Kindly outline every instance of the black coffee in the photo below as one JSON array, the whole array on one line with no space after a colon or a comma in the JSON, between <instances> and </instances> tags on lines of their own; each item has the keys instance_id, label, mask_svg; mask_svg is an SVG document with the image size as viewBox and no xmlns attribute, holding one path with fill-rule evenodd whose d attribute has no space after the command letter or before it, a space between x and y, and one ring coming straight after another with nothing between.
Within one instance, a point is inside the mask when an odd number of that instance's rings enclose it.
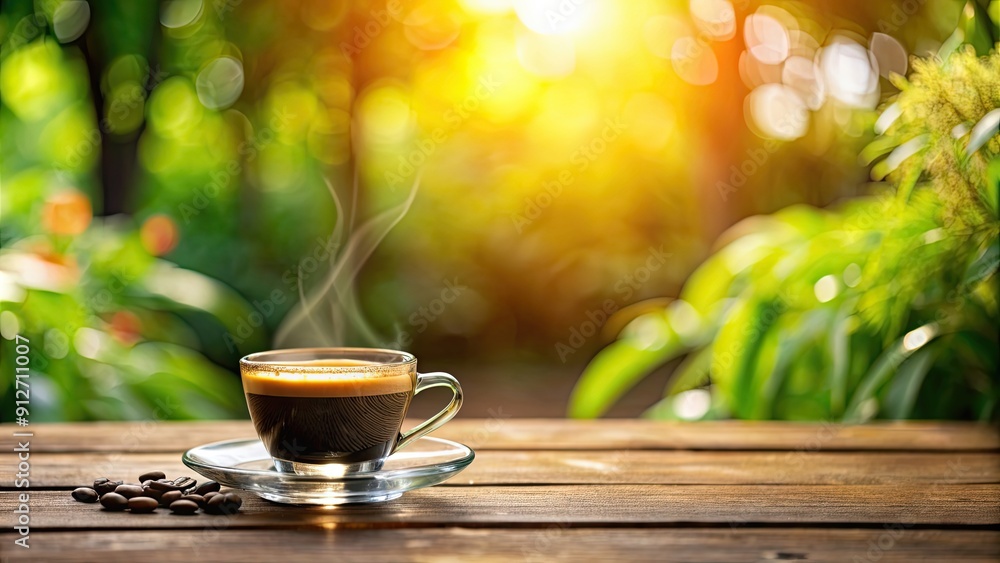
<instances>
[{"instance_id":1,"label":"black coffee","mask_svg":"<svg viewBox=\"0 0 1000 563\"><path fill-rule=\"evenodd\" d=\"M390 454L398 438L402 421L413 393L414 375L395 371L385 373L372 363L352 360L322 360L276 367L274 371L243 371L243 379L249 411L259 436L272 457L290 462L320 464L332 463L353 464L382 458ZM330 373L314 370L318 367L331 367ZM365 366L365 370L344 369Z\"/></svg>"},{"instance_id":2,"label":"black coffee","mask_svg":"<svg viewBox=\"0 0 1000 563\"><path fill-rule=\"evenodd\" d=\"M286 397L248 393L247 398L250 414L259 435L272 456L283 460L305 463L354 463L388 456L395 444L410 397L409 391L377 395L348 397Z\"/></svg>"}]
</instances>

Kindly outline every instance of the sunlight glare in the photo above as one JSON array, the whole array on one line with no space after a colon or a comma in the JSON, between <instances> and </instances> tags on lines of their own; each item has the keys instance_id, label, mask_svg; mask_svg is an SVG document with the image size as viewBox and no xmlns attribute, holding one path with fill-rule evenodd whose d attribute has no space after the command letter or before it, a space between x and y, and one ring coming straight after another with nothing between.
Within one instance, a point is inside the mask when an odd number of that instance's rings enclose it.
<instances>
[{"instance_id":1,"label":"sunlight glare","mask_svg":"<svg viewBox=\"0 0 1000 563\"><path fill-rule=\"evenodd\" d=\"M850 107L864 109L873 109L877 103L879 96L877 63L865 47L845 37L838 37L820 51L819 58L823 79L830 96Z\"/></svg>"},{"instance_id":2,"label":"sunlight glare","mask_svg":"<svg viewBox=\"0 0 1000 563\"><path fill-rule=\"evenodd\" d=\"M514 0L514 9L519 19L528 29L543 35L561 35L581 30L591 22L595 20L597 3L584 0Z\"/></svg>"},{"instance_id":3,"label":"sunlight glare","mask_svg":"<svg viewBox=\"0 0 1000 563\"><path fill-rule=\"evenodd\" d=\"M518 59L523 67L531 73L544 78L559 78L567 76L573 72L576 62L575 47L571 40L565 37L549 35L542 35L529 31L518 34L517 41L517 51Z\"/></svg>"},{"instance_id":4,"label":"sunlight glare","mask_svg":"<svg viewBox=\"0 0 1000 563\"><path fill-rule=\"evenodd\" d=\"M718 60L710 47L701 45L694 37L682 37L674 42L671 52L671 59L674 70L681 79L693 85L706 85L714 83L718 76L719 69Z\"/></svg>"},{"instance_id":5,"label":"sunlight glare","mask_svg":"<svg viewBox=\"0 0 1000 563\"><path fill-rule=\"evenodd\" d=\"M460 4L466 9L472 12L494 15L505 13L513 9L511 0L460 0Z\"/></svg>"},{"instance_id":6,"label":"sunlight glare","mask_svg":"<svg viewBox=\"0 0 1000 563\"><path fill-rule=\"evenodd\" d=\"M799 56L792 56L786 60L782 70L782 82L787 86L793 89L801 96L807 107L811 110L818 110L823 104L825 100L825 91L819 70L812 59Z\"/></svg>"},{"instance_id":7,"label":"sunlight glare","mask_svg":"<svg viewBox=\"0 0 1000 563\"><path fill-rule=\"evenodd\" d=\"M869 49L872 55L877 62L878 71L881 76L885 78L889 78L891 74L905 75L908 66L906 50L900 42L894 38L884 33L874 33L871 38L869 45Z\"/></svg>"},{"instance_id":8,"label":"sunlight glare","mask_svg":"<svg viewBox=\"0 0 1000 563\"><path fill-rule=\"evenodd\" d=\"M673 408L678 417L684 420L697 420L702 418L708 411L711 405L711 396L708 390L702 389L694 389L678 393L673 400Z\"/></svg>"},{"instance_id":9,"label":"sunlight glare","mask_svg":"<svg viewBox=\"0 0 1000 563\"><path fill-rule=\"evenodd\" d=\"M910 352L917 350L927 344L936 334L936 329L934 325L925 325L909 332L904 336L902 344L905 351Z\"/></svg>"},{"instance_id":10,"label":"sunlight glare","mask_svg":"<svg viewBox=\"0 0 1000 563\"><path fill-rule=\"evenodd\" d=\"M681 19L671 16L659 15L648 18L643 27L643 36L647 49L656 56L668 60L672 58L672 50L674 42L679 38L691 34L691 27Z\"/></svg>"},{"instance_id":11,"label":"sunlight glare","mask_svg":"<svg viewBox=\"0 0 1000 563\"><path fill-rule=\"evenodd\" d=\"M699 29L716 41L725 41L734 37L736 28L735 11L731 2L727 0L690 0L690 10L692 17Z\"/></svg>"},{"instance_id":12,"label":"sunlight glare","mask_svg":"<svg viewBox=\"0 0 1000 563\"><path fill-rule=\"evenodd\" d=\"M814 293L817 299L821 303L826 303L833 300L840 293L839 282L837 277L831 274L824 276L817 281L814 286Z\"/></svg>"},{"instance_id":13,"label":"sunlight glare","mask_svg":"<svg viewBox=\"0 0 1000 563\"><path fill-rule=\"evenodd\" d=\"M795 90L780 84L765 84L754 89L747 98L747 123L758 134L764 137L787 141L802 137L807 131L810 118L810 114L805 103Z\"/></svg>"},{"instance_id":14,"label":"sunlight glare","mask_svg":"<svg viewBox=\"0 0 1000 563\"><path fill-rule=\"evenodd\" d=\"M744 34L745 42L748 50L753 57L766 64L779 64L789 56L790 42L788 31L778 20L767 14L756 13L749 16L745 19Z\"/></svg>"}]
</instances>

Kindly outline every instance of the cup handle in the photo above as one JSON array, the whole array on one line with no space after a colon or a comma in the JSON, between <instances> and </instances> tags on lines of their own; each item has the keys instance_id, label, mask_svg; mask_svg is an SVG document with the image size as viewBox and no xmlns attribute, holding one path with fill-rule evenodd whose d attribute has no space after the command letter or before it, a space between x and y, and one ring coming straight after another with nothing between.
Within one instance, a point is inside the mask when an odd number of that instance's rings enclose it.
<instances>
[{"instance_id":1,"label":"cup handle","mask_svg":"<svg viewBox=\"0 0 1000 563\"><path fill-rule=\"evenodd\" d=\"M406 432L402 433L393 451L399 451L414 441L443 425L456 415L462 405L463 399L462 389L458 381L449 374L441 372L418 374L414 395L419 394L421 391L435 387L447 387L452 391L453 395L451 402L437 414Z\"/></svg>"}]
</instances>

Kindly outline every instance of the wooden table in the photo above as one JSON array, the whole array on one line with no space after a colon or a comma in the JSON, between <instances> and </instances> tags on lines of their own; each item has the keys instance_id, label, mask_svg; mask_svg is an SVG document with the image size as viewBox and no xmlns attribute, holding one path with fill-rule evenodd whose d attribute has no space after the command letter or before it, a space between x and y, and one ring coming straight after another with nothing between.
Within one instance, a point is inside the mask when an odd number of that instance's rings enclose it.
<instances>
[{"instance_id":1,"label":"wooden table","mask_svg":"<svg viewBox=\"0 0 1000 563\"><path fill-rule=\"evenodd\" d=\"M14 546L15 473L14 426L0 425L3 470L1 552L4 561L217 561L552 560L762 561L779 560L891 562L920 560L1000 561L1000 435L996 428L952 423L917 423L858 426L742 422L675 424L630 420L574 421L509 419L501 415L489 420L455 420L435 435L464 442L477 450L477 459L467 470L441 486L414 491L386 504L323 509L282 506L246 494L242 512L234 517L178 517L161 510L148 516L114 513L72 501L68 491L101 475L133 481L145 470L162 469L169 475L190 475L179 459L182 450L208 441L253 435L252 426L243 421L197 423L157 422L32 425L30 444L30 550Z\"/></svg>"}]
</instances>

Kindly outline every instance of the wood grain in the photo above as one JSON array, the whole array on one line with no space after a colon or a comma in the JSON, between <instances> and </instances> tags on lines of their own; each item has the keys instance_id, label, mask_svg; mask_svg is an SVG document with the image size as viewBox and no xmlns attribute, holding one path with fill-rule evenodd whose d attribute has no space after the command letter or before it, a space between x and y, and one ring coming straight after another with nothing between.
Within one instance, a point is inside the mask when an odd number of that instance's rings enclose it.
<instances>
[{"instance_id":1,"label":"wood grain","mask_svg":"<svg viewBox=\"0 0 1000 563\"><path fill-rule=\"evenodd\" d=\"M940 453L817 452L811 453L777 452L673 451L505 451L487 450L479 453L471 466L442 486L534 484L787 484L805 485L866 484L1000 483L1000 456L990 453L948 452ZM101 453L32 453L31 487L36 488L58 488L69 489L88 484L100 476L134 482L138 475L154 469L162 470L171 476L189 475L200 478L180 462L180 453L141 453L121 454ZM4 456L0 461L0 473L14 475L17 461L13 456ZM11 490L13 482L0 482L0 490Z\"/></svg>"},{"instance_id":2,"label":"wood grain","mask_svg":"<svg viewBox=\"0 0 1000 563\"><path fill-rule=\"evenodd\" d=\"M997 427L970 423L932 422L880 423L852 426L823 423L750 422L734 421L682 423L636 420L594 420L508 419L501 408L493 419L461 419L450 422L433 435L462 442L478 450L622 450L659 450L680 449L703 450L874 451L1000 451L1000 431ZM16 444L11 432L26 430L34 432L32 452L110 451L127 452L174 452L212 441L254 436L250 421L171 422L150 420L124 423L81 423L35 424L25 429L9 424L0 425L0 448L7 451Z\"/></svg>"},{"instance_id":3,"label":"wood grain","mask_svg":"<svg viewBox=\"0 0 1000 563\"><path fill-rule=\"evenodd\" d=\"M77 504L66 491L31 491L31 529L120 528L200 528L212 526L269 528L330 525L413 526L440 526L453 524L497 526L607 524L630 525L659 525L683 523L705 523L739 526L752 523L878 524L889 523L932 525L1000 525L1000 485L937 485L852 485L842 486L754 485L724 486L690 485L608 485L435 487L410 492L398 499L381 504L330 509L292 507L271 503L246 494L242 512L231 518L203 515L180 517L161 511L147 515L105 512L99 505ZM2 528L10 531L17 492L0 492Z\"/></svg>"},{"instance_id":4,"label":"wood grain","mask_svg":"<svg viewBox=\"0 0 1000 563\"><path fill-rule=\"evenodd\" d=\"M868 561L883 563L909 563L916 560L973 563L996 562L1000 556L1000 531L889 530L879 529L664 529L650 530L602 528L586 529L553 528L541 529L474 529L453 527L436 529L358 530L330 529L300 530L231 530L179 535L177 531L69 532L42 532L31 535L31 550L9 551L12 561L78 562L143 561L180 562L237 560L244 561L305 561L310 562L347 561L521 561L722 561L735 563L774 560L805 560L822 563Z\"/></svg>"},{"instance_id":5,"label":"wood grain","mask_svg":"<svg viewBox=\"0 0 1000 563\"><path fill-rule=\"evenodd\" d=\"M919 560L994 561L1000 559L1000 433L995 426L925 422L858 426L731 422L687 424L630 420L576 421L508 419L500 412L491 420L454 420L436 434L469 444L479 452L475 464L442 486L415 491L388 503L327 509L293 507L266 502L247 492L242 512L232 517L200 515L182 518L162 510L148 515L109 512L73 501L67 490L101 474L131 480L148 469L162 469L173 475L193 473L179 463L181 451L205 442L254 435L248 421L63 424L31 426L31 551L13 547L13 518L20 490L0 490L0 561L133 561L298 560L511 560L748 561L781 560L898 562ZM1 425L0 447L13 448L15 426ZM0 471L14 473L16 458L0 455Z\"/></svg>"}]
</instances>

